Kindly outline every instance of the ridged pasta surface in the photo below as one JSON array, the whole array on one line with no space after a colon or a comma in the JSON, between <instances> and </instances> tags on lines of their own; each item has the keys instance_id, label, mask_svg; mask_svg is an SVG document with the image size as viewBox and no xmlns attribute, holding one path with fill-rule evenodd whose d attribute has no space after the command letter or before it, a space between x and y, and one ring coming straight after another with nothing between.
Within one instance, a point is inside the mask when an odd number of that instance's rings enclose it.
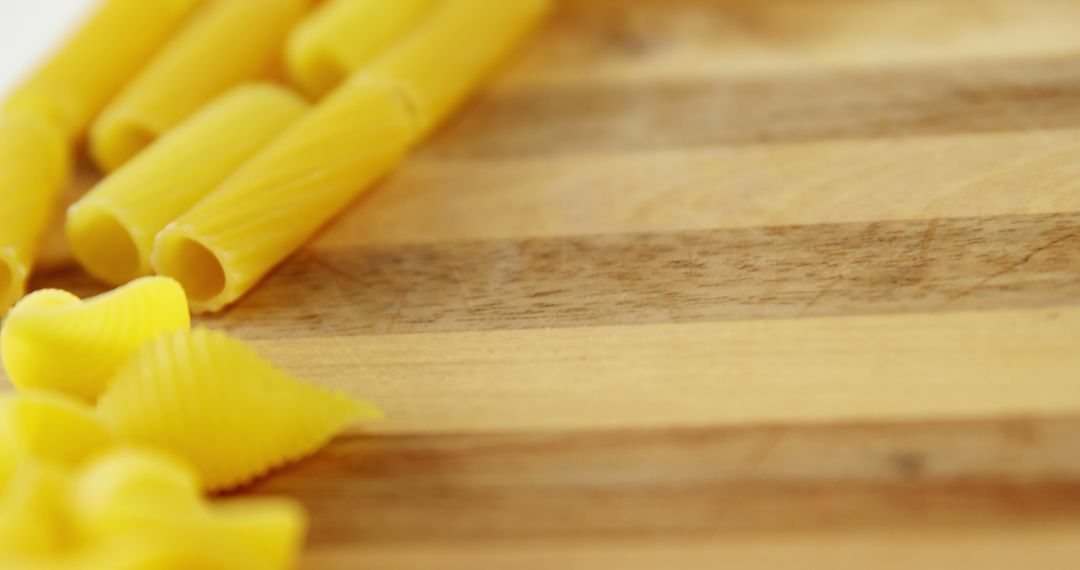
<instances>
[{"instance_id":1,"label":"ridged pasta surface","mask_svg":"<svg viewBox=\"0 0 1080 570\"><path fill-rule=\"evenodd\" d=\"M155 235L211 191L275 137L304 114L308 106L302 98L286 89L268 84L238 87L207 106L103 181L68 210L66 230L74 255L90 273L102 280L117 285L151 273L150 256Z\"/></svg>"},{"instance_id":2,"label":"ridged pasta surface","mask_svg":"<svg viewBox=\"0 0 1080 570\"><path fill-rule=\"evenodd\" d=\"M38 291L22 300L9 314L0 333L0 351L7 374L17 388L54 390L93 403L104 389L115 371L136 349L161 334L190 328L190 316L183 290L174 280L160 277L147 277L105 294L83 301L68 293L54 290Z\"/></svg>"},{"instance_id":3,"label":"ridged pasta surface","mask_svg":"<svg viewBox=\"0 0 1080 570\"><path fill-rule=\"evenodd\" d=\"M407 32L435 4L435 0L329 0L290 34L286 51L286 62L290 79L310 95L320 97L331 91L357 70L368 63Z\"/></svg>"},{"instance_id":4,"label":"ridged pasta surface","mask_svg":"<svg viewBox=\"0 0 1080 570\"><path fill-rule=\"evenodd\" d=\"M297 381L279 370L246 345L219 332L199 329L167 335L143 347L120 369L99 403L99 414L127 441L164 450L186 460L196 469L207 490L223 490L240 486L279 466L303 457L317 450L354 420L378 418L378 411L347 396Z\"/></svg>"},{"instance_id":5,"label":"ridged pasta surface","mask_svg":"<svg viewBox=\"0 0 1080 570\"><path fill-rule=\"evenodd\" d=\"M195 311L216 311L238 299L269 271L374 182L397 166L416 130L413 117L396 88L385 82L363 78L346 84L314 108L178 220L166 227L156 238L152 260L157 273L178 279L185 287Z\"/></svg>"},{"instance_id":6,"label":"ridged pasta surface","mask_svg":"<svg viewBox=\"0 0 1080 570\"><path fill-rule=\"evenodd\" d=\"M53 202L69 172L69 154L63 133L46 120L36 115L25 113L9 112L0 114L0 317L23 295L36 248L53 208Z\"/></svg>"},{"instance_id":7,"label":"ridged pasta surface","mask_svg":"<svg viewBox=\"0 0 1080 570\"><path fill-rule=\"evenodd\" d=\"M548 12L553 4L552 0L515 0L494 2L490 0L441 0L431 12L400 41L361 72L399 84L404 94L412 100L418 111L421 127L417 133L418 138L425 136L459 106L502 61L512 53Z\"/></svg>"},{"instance_id":8,"label":"ridged pasta surface","mask_svg":"<svg viewBox=\"0 0 1080 570\"><path fill-rule=\"evenodd\" d=\"M25 83L15 91L7 103L6 108L39 113L53 122L71 139L80 136L105 105L137 74L156 52L205 0L104 0L74 35Z\"/></svg>"},{"instance_id":9,"label":"ridged pasta surface","mask_svg":"<svg viewBox=\"0 0 1080 570\"><path fill-rule=\"evenodd\" d=\"M278 59L289 30L299 21L306 8L306 0L218 0L207 5L153 60L106 110L93 126L90 135L90 147L97 164L106 171L115 170L159 137L182 122L206 104L231 88L265 74Z\"/></svg>"}]
</instances>

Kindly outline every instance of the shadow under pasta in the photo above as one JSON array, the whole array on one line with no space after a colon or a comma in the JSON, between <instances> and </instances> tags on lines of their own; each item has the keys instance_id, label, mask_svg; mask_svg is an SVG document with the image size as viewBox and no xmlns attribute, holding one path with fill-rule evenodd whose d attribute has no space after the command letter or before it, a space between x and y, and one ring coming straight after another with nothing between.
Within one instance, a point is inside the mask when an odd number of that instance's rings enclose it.
<instances>
[{"instance_id":1,"label":"shadow under pasta","mask_svg":"<svg viewBox=\"0 0 1080 570\"><path fill-rule=\"evenodd\" d=\"M112 172L119 168L132 158L154 143L158 137L157 132L149 126L131 118L104 118L101 124L92 135L92 150L97 164L107 172Z\"/></svg>"},{"instance_id":2,"label":"shadow under pasta","mask_svg":"<svg viewBox=\"0 0 1080 570\"><path fill-rule=\"evenodd\" d=\"M17 294L14 273L7 260L0 256L0 315L1 317L8 305L16 302L14 298Z\"/></svg>"},{"instance_id":3,"label":"shadow under pasta","mask_svg":"<svg viewBox=\"0 0 1080 570\"><path fill-rule=\"evenodd\" d=\"M322 49L317 49L309 53L294 55L294 59L291 63L292 71L309 95L316 97L321 97L332 91L345 80L348 75L348 68L332 54Z\"/></svg>"}]
</instances>

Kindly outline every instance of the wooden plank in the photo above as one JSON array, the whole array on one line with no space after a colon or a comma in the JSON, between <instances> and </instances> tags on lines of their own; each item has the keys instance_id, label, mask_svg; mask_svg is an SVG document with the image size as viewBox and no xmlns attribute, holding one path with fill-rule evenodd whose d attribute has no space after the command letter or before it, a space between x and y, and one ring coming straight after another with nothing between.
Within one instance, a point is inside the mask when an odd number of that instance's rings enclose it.
<instances>
[{"instance_id":1,"label":"wooden plank","mask_svg":"<svg viewBox=\"0 0 1080 570\"><path fill-rule=\"evenodd\" d=\"M329 449L258 484L248 492L297 495L313 512L313 534L305 568L622 568L689 567L1074 568L1080 557L1080 390L1080 247L1080 98L1080 6L1070 0L769 0L563 0L553 22L514 65L456 120L233 311L199 323L231 329L292 373L378 401L391 417L368 434L351 433ZM102 289L71 270L37 280L88 294Z\"/></svg>"},{"instance_id":2,"label":"wooden plank","mask_svg":"<svg viewBox=\"0 0 1080 570\"><path fill-rule=\"evenodd\" d=\"M1005 57L1074 55L1080 43L1073 31L1080 20L1080 9L1068 0L1042 0L1020 4L1010 0L820 0L810 3L800 0L610 0L562 0L554 22L499 85L522 87L559 83L640 83L666 79L720 75L781 74L794 70L903 65L982 60Z\"/></svg>"},{"instance_id":3,"label":"wooden plank","mask_svg":"<svg viewBox=\"0 0 1080 570\"><path fill-rule=\"evenodd\" d=\"M302 252L237 307L221 317L204 320L247 338L285 338L641 324L843 315L1053 307L1080 304L1080 214L740 229L472 242L332 248ZM307 295L320 301L298 305L290 301Z\"/></svg>"},{"instance_id":4,"label":"wooden plank","mask_svg":"<svg viewBox=\"0 0 1080 570\"><path fill-rule=\"evenodd\" d=\"M470 545L480 552L519 543L594 544L761 536L778 542L809 532L911 531L932 528L994 533L1005 523L1016 529L1080 524L1080 453L1080 421L1065 419L897 424L773 426L755 428L488 435L357 438L342 439L315 459L290 468L256 486L255 491L298 495L313 513L312 545L319 551L390 549L403 542L441 545L451 550ZM362 512L340 509L342 501L363 506Z\"/></svg>"},{"instance_id":5,"label":"wooden plank","mask_svg":"<svg viewBox=\"0 0 1080 570\"><path fill-rule=\"evenodd\" d=\"M389 411L389 420L376 428L385 433L465 432L668 426L732 425L764 423L1023 416L1080 413L1080 391L1076 390L1080 359L1080 308L790 319L575 328L424 333L360 337L332 336L256 340L255 344L287 370L377 401Z\"/></svg>"},{"instance_id":6,"label":"wooden plank","mask_svg":"<svg viewBox=\"0 0 1080 570\"><path fill-rule=\"evenodd\" d=\"M589 234L659 232L704 229L930 219L941 217L977 217L1080 212L1080 164L1068 157L1080 155L1080 136L1070 130L791 144L782 144L511 160L414 160L363 200L312 244L316 251L360 245L531 238Z\"/></svg>"},{"instance_id":7,"label":"wooden plank","mask_svg":"<svg viewBox=\"0 0 1080 570\"><path fill-rule=\"evenodd\" d=\"M1080 123L1075 85L1080 84L1080 58L1072 55L1055 58L1001 60L903 67L791 72L766 76L686 78L637 84L594 85L587 82L490 92L422 151L423 157L485 158L540 157L555 155L625 154L645 150L673 150L725 145L872 139L1035 130L1075 129Z\"/></svg>"},{"instance_id":8,"label":"wooden plank","mask_svg":"<svg viewBox=\"0 0 1080 570\"><path fill-rule=\"evenodd\" d=\"M953 570L957 568L977 568L985 570L1013 570L1028 567L1050 570L1072 570L1080 556L1080 544L1076 539L1080 525L1066 524L1030 527L1022 526L988 529L961 529L931 526L920 529L829 532L805 532L775 535L736 535L710 539L597 541L587 542L534 541L505 544L456 546L430 543L386 546L366 549L319 549L310 555L303 568L315 570L392 570L434 568L473 570L516 568L539 570L590 569L616 567L622 569L689 568L712 569L725 566L742 570L773 570L781 568L827 568L831 570L864 570L868 568L887 570Z\"/></svg>"}]
</instances>

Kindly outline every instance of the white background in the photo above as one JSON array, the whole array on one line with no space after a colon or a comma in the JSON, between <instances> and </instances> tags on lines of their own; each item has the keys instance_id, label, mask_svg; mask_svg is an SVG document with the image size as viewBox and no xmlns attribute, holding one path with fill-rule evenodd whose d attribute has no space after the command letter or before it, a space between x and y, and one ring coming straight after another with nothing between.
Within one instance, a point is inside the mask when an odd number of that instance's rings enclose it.
<instances>
[{"instance_id":1,"label":"white background","mask_svg":"<svg viewBox=\"0 0 1080 570\"><path fill-rule=\"evenodd\" d=\"M0 0L0 100L43 58L59 45L67 34L95 4L94 0Z\"/></svg>"}]
</instances>

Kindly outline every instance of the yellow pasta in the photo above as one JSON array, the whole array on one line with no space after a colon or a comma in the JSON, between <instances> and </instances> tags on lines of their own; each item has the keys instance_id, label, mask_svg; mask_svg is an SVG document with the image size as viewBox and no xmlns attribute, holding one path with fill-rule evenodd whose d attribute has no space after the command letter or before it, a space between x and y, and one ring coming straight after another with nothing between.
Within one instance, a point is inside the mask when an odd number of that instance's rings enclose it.
<instances>
[{"instance_id":1,"label":"yellow pasta","mask_svg":"<svg viewBox=\"0 0 1080 570\"><path fill-rule=\"evenodd\" d=\"M53 202L69 171L68 149L62 133L47 121L33 114L10 112L0 115L0 317L23 295L37 244L52 213Z\"/></svg>"},{"instance_id":2,"label":"yellow pasta","mask_svg":"<svg viewBox=\"0 0 1080 570\"><path fill-rule=\"evenodd\" d=\"M311 454L354 419L376 419L379 410L341 394L308 385L286 375L242 343L218 332L199 329L166 335L143 347L119 370L99 402L99 413L123 440L160 449L184 459L196 469L204 486L211 491L229 489L253 480L273 468Z\"/></svg>"},{"instance_id":3,"label":"yellow pasta","mask_svg":"<svg viewBox=\"0 0 1080 570\"><path fill-rule=\"evenodd\" d=\"M270 270L379 177L391 170L400 160L415 132L414 118L393 84L361 77L336 91L270 144L195 207L163 230L156 238L151 260L156 271L181 281L196 311L215 311L236 300Z\"/></svg>"},{"instance_id":4,"label":"yellow pasta","mask_svg":"<svg viewBox=\"0 0 1080 570\"><path fill-rule=\"evenodd\" d=\"M69 210L66 225L68 239L75 257L91 274L111 284L118 285L151 273L150 255L155 235L207 194L273 138L303 115L308 106L302 98L285 89L267 84L239 87L215 101L102 182Z\"/></svg>"},{"instance_id":5,"label":"yellow pasta","mask_svg":"<svg viewBox=\"0 0 1080 570\"><path fill-rule=\"evenodd\" d=\"M228 549L248 560L259 563L254 567L267 570L290 568L295 561L306 527L305 517L301 508L292 501L280 499L242 499L211 505L202 500L195 474L185 465L159 453L137 450L125 450L105 457L86 472L77 484L74 496L74 508L77 524L84 538L95 542L141 533L163 536L185 536L186 550L213 552Z\"/></svg>"},{"instance_id":6,"label":"yellow pasta","mask_svg":"<svg viewBox=\"0 0 1080 570\"><path fill-rule=\"evenodd\" d=\"M223 536L207 539L204 532L193 532L187 529L179 529L167 536L152 532L140 532L128 534L105 542L93 545L75 556L55 562L59 566L44 566L40 570L247 570L264 570L257 559L252 559L242 549L228 543Z\"/></svg>"},{"instance_id":7,"label":"yellow pasta","mask_svg":"<svg viewBox=\"0 0 1080 570\"><path fill-rule=\"evenodd\" d=\"M417 109L422 127L418 133L421 137L435 127L469 95L477 86L536 26L551 8L552 0L515 0L496 2L489 0L441 0L433 10L410 34L362 72L398 83Z\"/></svg>"},{"instance_id":8,"label":"yellow pasta","mask_svg":"<svg viewBox=\"0 0 1080 570\"><path fill-rule=\"evenodd\" d=\"M28 463L20 468L9 481L0 494L0 564L4 555L54 555L73 547L78 539L69 522L68 509L71 483L69 475L53 466L42 464ZM22 568L4 564L3 568Z\"/></svg>"},{"instance_id":9,"label":"yellow pasta","mask_svg":"<svg viewBox=\"0 0 1080 570\"><path fill-rule=\"evenodd\" d=\"M108 172L114 170L166 132L180 123L204 105L232 87L257 77L271 66L282 48L288 31L300 18L305 8L305 0L215 0L196 17L108 107L92 128L90 138L91 151L98 165Z\"/></svg>"},{"instance_id":10,"label":"yellow pasta","mask_svg":"<svg viewBox=\"0 0 1080 570\"><path fill-rule=\"evenodd\" d=\"M293 568L299 556L307 530L307 517L301 506L295 502L278 498L252 498L243 500L223 501L212 506L210 513L213 522L209 527L211 531L235 544L242 545L249 554L248 559L260 562L260 568L271 570Z\"/></svg>"},{"instance_id":11,"label":"yellow pasta","mask_svg":"<svg viewBox=\"0 0 1080 570\"><path fill-rule=\"evenodd\" d=\"M156 452L126 447L99 457L83 471L75 474L45 463L27 462L0 490L0 568L25 569L38 568L84 570L177 570L193 568L227 570L284 570L294 566L307 527L304 512L294 501L282 499L236 499L215 504L204 500L193 472L180 462Z\"/></svg>"},{"instance_id":12,"label":"yellow pasta","mask_svg":"<svg viewBox=\"0 0 1080 570\"><path fill-rule=\"evenodd\" d=\"M147 277L103 295L83 301L71 294L55 290L40 291L28 296L11 311L0 334L0 351L6 371L14 385L21 389L44 389L58 391L89 402L95 401L117 368L134 350L162 334L190 328L190 317L182 288L174 280L158 277Z\"/></svg>"},{"instance_id":13,"label":"yellow pasta","mask_svg":"<svg viewBox=\"0 0 1080 570\"><path fill-rule=\"evenodd\" d=\"M56 394L32 391L3 397L0 401L0 485L23 465L34 462L42 463L69 470L77 469L90 460L116 445L115 437L97 416L94 409L82 403Z\"/></svg>"},{"instance_id":14,"label":"yellow pasta","mask_svg":"<svg viewBox=\"0 0 1080 570\"><path fill-rule=\"evenodd\" d=\"M287 68L291 81L311 95L320 97L336 87L351 74L369 62L408 30L434 4L434 0L330 0L290 34L286 51Z\"/></svg>"},{"instance_id":15,"label":"yellow pasta","mask_svg":"<svg viewBox=\"0 0 1080 570\"><path fill-rule=\"evenodd\" d=\"M183 23L202 0L105 0L96 11L59 51L19 88L14 93L7 103L9 109L32 110L50 119L72 139L81 135L93 119Z\"/></svg>"},{"instance_id":16,"label":"yellow pasta","mask_svg":"<svg viewBox=\"0 0 1080 570\"><path fill-rule=\"evenodd\" d=\"M151 262L157 272L181 281L195 311L216 311L233 302L374 181L391 170L399 162L407 146L436 125L546 12L550 0L520 0L496 3L485 0L442 0L407 39L400 42L368 69L356 75L250 161L190 211L164 229L156 238Z\"/></svg>"},{"instance_id":17,"label":"yellow pasta","mask_svg":"<svg viewBox=\"0 0 1080 570\"><path fill-rule=\"evenodd\" d=\"M147 449L125 448L102 457L87 468L78 481L74 497L74 509L86 536L103 538L126 529L125 508L178 513L194 509L202 500L201 486L195 473L189 466L170 456Z\"/></svg>"}]
</instances>

